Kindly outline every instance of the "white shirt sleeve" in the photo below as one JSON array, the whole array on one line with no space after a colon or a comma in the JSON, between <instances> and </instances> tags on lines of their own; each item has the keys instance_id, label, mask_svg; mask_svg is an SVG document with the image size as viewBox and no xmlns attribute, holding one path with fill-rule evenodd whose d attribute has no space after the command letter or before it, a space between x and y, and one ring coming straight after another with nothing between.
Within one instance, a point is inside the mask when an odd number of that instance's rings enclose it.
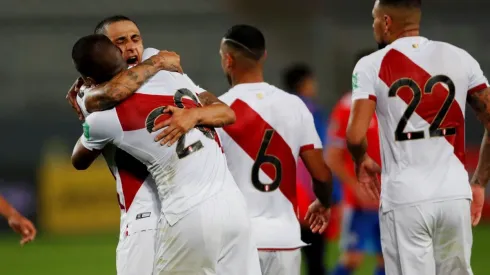
<instances>
[{"instance_id":1,"label":"white shirt sleeve","mask_svg":"<svg viewBox=\"0 0 490 275\"><path fill-rule=\"evenodd\" d=\"M117 116L114 109L109 110L101 112L95 112L89 115L85 120L83 124L83 134L81 138L81 142L84 147L89 150L101 150L109 143L113 143L118 140L122 137L123 133L122 129L117 119Z\"/></svg>"},{"instance_id":2,"label":"white shirt sleeve","mask_svg":"<svg viewBox=\"0 0 490 275\"><path fill-rule=\"evenodd\" d=\"M377 77L376 71L373 64L371 64L370 60L367 56L358 61L354 69L352 77L352 101L359 99L367 99L376 100L376 96L375 89Z\"/></svg>"},{"instance_id":3,"label":"white shirt sleeve","mask_svg":"<svg viewBox=\"0 0 490 275\"><path fill-rule=\"evenodd\" d=\"M298 108L301 118L300 122L301 124L298 129L302 129L300 132L301 137L300 144L300 152L302 152L314 149L323 149L322 143L319 136L315 126L314 119L312 114L304 103L299 99L300 104L300 108Z\"/></svg>"},{"instance_id":4,"label":"white shirt sleeve","mask_svg":"<svg viewBox=\"0 0 490 275\"><path fill-rule=\"evenodd\" d=\"M197 94L204 92L206 92L206 90L202 88L201 87L196 85L188 76L188 75L185 74L183 75L192 86L193 88L192 92L196 93Z\"/></svg>"},{"instance_id":5,"label":"white shirt sleeve","mask_svg":"<svg viewBox=\"0 0 490 275\"><path fill-rule=\"evenodd\" d=\"M479 91L488 87L489 87L488 81L483 72L478 62L468 53L467 52L467 57L469 66L468 85L468 93Z\"/></svg>"}]
</instances>

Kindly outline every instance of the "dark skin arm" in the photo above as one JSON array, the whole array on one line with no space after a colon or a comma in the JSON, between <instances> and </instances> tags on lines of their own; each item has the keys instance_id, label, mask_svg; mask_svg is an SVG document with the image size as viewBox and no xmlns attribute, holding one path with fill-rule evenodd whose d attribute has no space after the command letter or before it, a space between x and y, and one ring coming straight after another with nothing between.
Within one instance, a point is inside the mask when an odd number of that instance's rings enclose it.
<instances>
[{"instance_id":1,"label":"dark skin arm","mask_svg":"<svg viewBox=\"0 0 490 275\"><path fill-rule=\"evenodd\" d=\"M172 113L172 117L156 125L153 129L154 132L164 128L166 128L156 136L155 141L159 141L162 145L166 144L169 146L178 141L180 137L196 126L203 126L217 128L232 124L236 121L236 117L234 111L227 105L221 101L213 94L209 92L203 92L198 95L199 99L204 106L198 108L186 109L170 106L166 108L165 112Z\"/></svg>"},{"instance_id":2,"label":"dark skin arm","mask_svg":"<svg viewBox=\"0 0 490 275\"><path fill-rule=\"evenodd\" d=\"M484 126L485 130L481 145L478 164L471 180L471 184L473 196L471 207L472 224L475 226L479 223L484 203L485 195L485 189L490 179L490 139L489 135L490 127L490 87L482 90L474 92L468 95L467 102L475 112L478 118Z\"/></svg>"},{"instance_id":3,"label":"dark skin arm","mask_svg":"<svg viewBox=\"0 0 490 275\"><path fill-rule=\"evenodd\" d=\"M155 75L158 71L163 70L182 72L180 65L180 58L175 52L160 51L157 55L153 56L140 64L130 69L124 71L115 76L111 81L98 85L86 99L85 104L88 112L102 111L113 107L133 94L137 90L150 78ZM78 115L80 120L84 119L80 108L76 102L76 97L79 90L83 83L77 80L68 92L66 98L71 106L74 108Z\"/></svg>"},{"instance_id":4,"label":"dark skin arm","mask_svg":"<svg viewBox=\"0 0 490 275\"><path fill-rule=\"evenodd\" d=\"M98 86L92 90L90 94L86 96L85 103L88 112L95 112L109 109L115 106L133 94L154 75L161 70L169 67L167 52L163 52L151 57L140 64L130 69L121 72L108 82ZM176 65L170 65L170 67L175 66Z\"/></svg>"},{"instance_id":5,"label":"dark skin arm","mask_svg":"<svg viewBox=\"0 0 490 275\"><path fill-rule=\"evenodd\" d=\"M76 170L85 170L91 166L91 165L97 158L101 153L101 151L97 150L89 150L83 146L79 139L76 144L73 151L71 159L72 160L72 164Z\"/></svg>"},{"instance_id":6,"label":"dark skin arm","mask_svg":"<svg viewBox=\"0 0 490 275\"><path fill-rule=\"evenodd\" d=\"M323 153L321 149L316 149L310 150L301 153L300 156L311 176L313 185L313 192L318 199L310 205L305 218L310 224L310 229L315 233L317 232L322 233L327 228L330 215L330 208L332 205L333 195L332 197L333 190L332 175L330 170L323 158Z\"/></svg>"}]
</instances>

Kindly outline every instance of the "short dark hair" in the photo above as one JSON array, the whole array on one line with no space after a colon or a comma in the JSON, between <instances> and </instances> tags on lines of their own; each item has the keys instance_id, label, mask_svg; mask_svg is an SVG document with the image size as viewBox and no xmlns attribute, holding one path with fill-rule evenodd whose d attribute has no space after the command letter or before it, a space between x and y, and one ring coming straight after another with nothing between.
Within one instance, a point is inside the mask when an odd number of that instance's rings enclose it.
<instances>
[{"instance_id":1,"label":"short dark hair","mask_svg":"<svg viewBox=\"0 0 490 275\"><path fill-rule=\"evenodd\" d=\"M283 85L288 92L296 94L299 92L298 89L301 84L304 80L308 78L313 77L313 71L308 65L301 63L297 63L286 68L283 73L282 76Z\"/></svg>"},{"instance_id":2,"label":"short dark hair","mask_svg":"<svg viewBox=\"0 0 490 275\"><path fill-rule=\"evenodd\" d=\"M224 35L224 43L229 46L244 53L248 56L255 60L260 60L263 56L266 49L265 38L261 31L257 28L249 25L235 25L230 28Z\"/></svg>"},{"instance_id":3,"label":"short dark hair","mask_svg":"<svg viewBox=\"0 0 490 275\"><path fill-rule=\"evenodd\" d=\"M379 4L383 6L401 7L404 8L415 8L420 9L422 4L422 0L379 0Z\"/></svg>"},{"instance_id":4,"label":"short dark hair","mask_svg":"<svg viewBox=\"0 0 490 275\"><path fill-rule=\"evenodd\" d=\"M106 32L106 30L105 30L108 25L118 22L124 21L128 21L132 22L136 25L137 25L136 22L131 19L130 18L123 15L113 15L115 16L111 16L104 19L97 24L94 30L94 34L105 34Z\"/></svg>"},{"instance_id":5,"label":"short dark hair","mask_svg":"<svg viewBox=\"0 0 490 275\"><path fill-rule=\"evenodd\" d=\"M120 50L113 44L109 38L101 34L93 34L80 38L74 45L72 51L72 58L77 70L82 76L93 78L97 84L108 81L127 66L122 56Z\"/></svg>"}]
</instances>

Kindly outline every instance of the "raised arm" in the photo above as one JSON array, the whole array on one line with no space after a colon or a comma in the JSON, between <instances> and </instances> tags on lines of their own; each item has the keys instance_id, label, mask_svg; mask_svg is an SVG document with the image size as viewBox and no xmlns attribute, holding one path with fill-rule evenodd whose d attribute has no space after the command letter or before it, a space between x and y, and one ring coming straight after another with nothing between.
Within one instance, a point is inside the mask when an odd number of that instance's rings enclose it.
<instances>
[{"instance_id":1,"label":"raised arm","mask_svg":"<svg viewBox=\"0 0 490 275\"><path fill-rule=\"evenodd\" d=\"M136 92L145 82L159 71L165 69L173 71L181 71L180 66L180 58L175 52L160 51L159 54L153 56L134 67L120 73L110 81L99 86L93 89L90 94L85 97L85 104L87 111L91 113L96 111L100 111L110 109Z\"/></svg>"}]
</instances>

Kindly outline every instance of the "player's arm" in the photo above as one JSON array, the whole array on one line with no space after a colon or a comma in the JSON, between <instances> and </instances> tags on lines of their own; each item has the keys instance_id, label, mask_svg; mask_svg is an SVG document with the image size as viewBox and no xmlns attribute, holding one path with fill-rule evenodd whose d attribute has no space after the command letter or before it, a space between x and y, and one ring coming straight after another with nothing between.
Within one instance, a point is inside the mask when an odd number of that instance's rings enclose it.
<instances>
[{"instance_id":1,"label":"player's arm","mask_svg":"<svg viewBox=\"0 0 490 275\"><path fill-rule=\"evenodd\" d=\"M300 124L298 129L301 136L300 144L301 144L300 154L299 154L304 164L311 176L313 185L313 190L319 202L326 208L330 208L333 200L333 185L331 172L324 159L323 152L322 143L316 130L313 117L311 113L303 102L300 102L297 109L301 116Z\"/></svg>"},{"instance_id":2,"label":"player's arm","mask_svg":"<svg viewBox=\"0 0 490 275\"><path fill-rule=\"evenodd\" d=\"M475 91L471 91L468 95L468 103L472 108L475 112L479 120L483 123L485 130L480 149L479 159L477 167L473 175L471 182L473 184L479 185L485 188L490 179L490 138L489 134L490 128L490 88L485 88Z\"/></svg>"},{"instance_id":3,"label":"player's arm","mask_svg":"<svg viewBox=\"0 0 490 275\"><path fill-rule=\"evenodd\" d=\"M352 156L355 163L359 163L365 158L367 149L367 141L366 137L367 131L369 127L370 122L375 112L376 105L375 101L368 99L360 99L354 101L352 106L348 124L346 132L346 139L347 147Z\"/></svg>"},{"instance_id":4,"label":"player's arm","mask_svg":"<svg viewBox=\"0 0 490 275\"><path fill-rule=\"evenodd\" d=\"M81 137L77 142L74 148L71 159L73 167L78 170L84 170L88 169L101 153L101 150L92 149L92 150L88 149L82 144L81 139L84 137Z\"/></svg>"},{"instance_id":5,"label":"player's arm","mask_svg":"<svg viewBox=\"0 0 490 275\"><path fill-rule=\"evenodd\" d=\"M149 79L161 70L177 71L181 72L180 63L180 58L176 53L172 52L160 51L158 54L153 56L134 67L124 71L115 76L112 80L93 89L91 93L85 97L85 105L89 113L110 109L133 94Z\"/></svg>"},{"instance_id":6,"label":"player's arm","mask_svg":"<svg viewBox=\"0 0 490 275\"><path fill-rule=\"evenodd\" d=\"M0 196L0 216L3 216L8 222L10 227L17 233L21 234L22 238L20 242L21 245L33 241L37 233L37 231L32 222L19 213L13 206L8 203L6 199Z\"/></svg>"},{"instance_id":7,"label":"player's arm","mask_svg":"<svg viewBox=\"0 0 490 275\"><path fill-rule=\"evenodd\" d=\"M375 113L376 106L375 83L377 74L365 56L357 63L352 76L352 103L349 120L346 132L346 139L347 147L352 156L353 160L358 164L366 157L367 143L366 135L372 118Z\"/></svg>"},{"instance_id":8,"label":"player's arm","mask_svg":"<svg viewBox=\"0 0 490 275\"><path fill-rule=\"evenodd\" d=\"M74 148L71 159L74 167L78 170L85 170L90 166L101 153L103 149L107 144L112 142L122 136L122 130L118 124L110 118L115 114L110 111L94 113L88 116L83 126L83 134L77 142Z\"/></svg>"},{"instance_id":9,"label":"player's arm","mask_svg":"<svg viewBox=\"0 0 490 275\"><path fill-rule=\"evenodd\" d=\"M326 208L330 208L333 203L333 188L332 175L330 170L323 158L323 153L322 149L314 149L301 152L300 156L304 164L311 176L313 185L312 185L314 194L322 205Z\"/></svg>"}]
</instances>

